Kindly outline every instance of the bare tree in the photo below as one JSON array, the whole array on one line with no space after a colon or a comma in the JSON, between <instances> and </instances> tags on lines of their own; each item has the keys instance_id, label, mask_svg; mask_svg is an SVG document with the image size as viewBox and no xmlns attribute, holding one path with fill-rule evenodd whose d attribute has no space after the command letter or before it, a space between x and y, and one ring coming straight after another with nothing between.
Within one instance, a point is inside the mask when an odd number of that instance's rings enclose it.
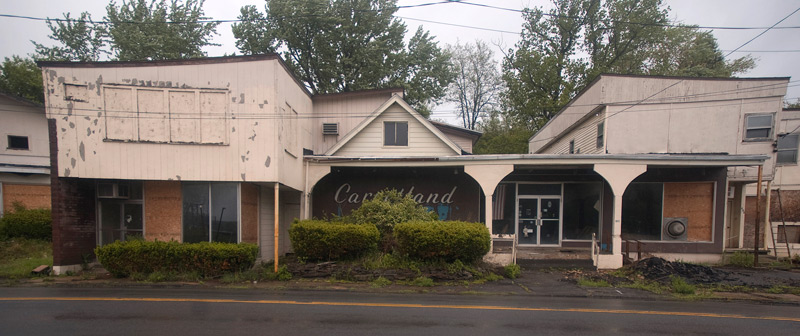
<instances>
[{"instance_id":1,"label":"bare tree","mask_svg":"<svg viewBox=\"0 0 800 336\"><path fill-rule=\"evenodd\" d=\"M463 45L459 43L447 47L452 55L451 59L456 77L454 81L448 88L446 100L457 104L457 111L462 120L463 126L469 129L476 129L481 118L485 117L499 105L500 94L503 90L503 83L497 62L489 45L477 39L474 44L467 43Z\"/></svg>"}]
</instances>

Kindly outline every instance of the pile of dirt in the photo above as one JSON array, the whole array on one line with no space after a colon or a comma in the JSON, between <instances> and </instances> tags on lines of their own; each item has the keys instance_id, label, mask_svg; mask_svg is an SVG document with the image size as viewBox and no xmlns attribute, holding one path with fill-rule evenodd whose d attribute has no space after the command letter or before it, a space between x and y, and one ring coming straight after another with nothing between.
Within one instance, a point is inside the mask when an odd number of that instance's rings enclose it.
<instances>
[{"instance_id":1,"label":"pile of dirt","mask_svg":"<svg viewBox=\"0 0 800 336\"><path fill-rule=\"evenodd\" d=\"M671 276L679 276L694 284L707 284L729 282L737 282L738 278L730 272L706 266L681 262L673 262L657 257L652 257L636 261L631 267L647 279L663 282L668 282Z\"/></svg>"}]
</instances>

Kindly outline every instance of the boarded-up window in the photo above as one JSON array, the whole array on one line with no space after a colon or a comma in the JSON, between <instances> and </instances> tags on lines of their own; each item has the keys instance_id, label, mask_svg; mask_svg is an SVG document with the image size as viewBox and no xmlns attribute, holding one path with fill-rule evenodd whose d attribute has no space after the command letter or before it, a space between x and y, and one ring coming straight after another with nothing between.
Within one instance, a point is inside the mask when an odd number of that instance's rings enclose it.
<instances>
[{"instance_id":1,"label":"boarded-up window","mask_svg":"<svg viewBox=\"0 0 800 336\"><path fill-rule=\"evenodd\" d=\"M196 94L192 91L171 91L169 94L169 111L171 128L170 130L171 142L200 143L200 134L199 119L200 115L196 109Z\"/></svg>"},{"instance_id":2,"label":"boarded-up window","mask_svg":"<svg viewBox=\"0 0 800 336\"><path fill-rule=\"evenodd\" d=\"M227 119L226 98L227 94L220 92L200 92L200 106L201 142L206 143L216 143L221 144L225 142L226 138L226 123Z\"/></svg>"},{"instance_id":3,"label":"boarded-up window","mask_svg":"<svg viewBox=\"0 0 800 336\"><path fill-rule=\"evenodd\" d=\"M167 109L165 98L165 92L162 90L137 90L137 103L139 114L138 123L139 137L139 141L165 142L169 141L169 115L165 112Z\"/></svg>"},{"instance_id":4,"label":"boarded-up window","mask_svg":"<svg viewBox=\"0 0 800 336\"><path fill-rule=\"evenodd\" d=\"M133 89L129 88L121 88L105 87L104 94L106 117L106 138L113 140L135 141L138 140L137 119L138 114L134 102Z\"/></svg>"},{"instance_id":5,"label":"boarded-up window","mask_svg":"<svg viewBox=\"0 0 800 336\"><path fill-rule=\"evenodd\" d=\"M664 183L664 200L663 217L668 218L687 218L688 222L687 229L688 233L688 241L712 241L714 200L714 184L710 182L705 183Z\"/></svg>"},{"instance_id":6,"label":"boarded-up window","mask_svg":"<svg viewBox=\"0 0 800 336\"><path fill-rule=\"evenodd\" d=\"M69 101L88 102L88 89L87 85L64 84L65 88L65 93L64 98Z\"/></svg>"},{"instance_id":7,"label":"boarded-up window","mask_svg":"<svg viewBox=\"0 0 800 336\"><path fill-rule=\"evenodd\" d=\"M225 144L227 140L227 126L228 110L227 100L228 92L224 90L200 90L182 89L178 90L116 86L105 86L106 139L113 140L159 142Z\"/></svg>"}]
</instances>

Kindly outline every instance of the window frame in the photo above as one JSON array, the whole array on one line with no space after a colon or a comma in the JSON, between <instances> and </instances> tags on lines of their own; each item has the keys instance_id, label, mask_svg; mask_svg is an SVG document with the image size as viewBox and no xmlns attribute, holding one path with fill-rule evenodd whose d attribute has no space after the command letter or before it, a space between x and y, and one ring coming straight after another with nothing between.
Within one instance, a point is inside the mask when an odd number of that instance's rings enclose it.
<instances>
[{"instance_id":1,"label":"window frame","mask_svg":"<svg viewBox=\"0 0 800 336\"><path fill-rule=\"evenodd\" d=\"M774 138L775 124L775 113L751 113L749 114L745 114L744 120L743 137L743 142L759 142L770 141ZM757 127L750 127L749 122L751 117L763 117L765 116L769 116L771 120L769 127L769 134L765 137L748 137L747 132L751 130L759 130L766 129L768 128L763 126Z\"/></svg>"},{"instance_id":2,"label":"window frame","mask_svg":"<svg viewBox=\"0 0 800 336\"><path fill-rule=\"evenodd\" d=\"M29 151L31 150L30 145L30 140L29 136L17 135L8 134L7 137L7 148L5 149L12 150L24 150ZM12 146L12 138L24 139L25 143L25 147L20 147Z\"/></svg>"},{"instance_id":3,"label":"window frame","mask_svg":"<svg viewBox=\"0 0 800 336\"><path fill-rule=\"evenodd\" d=\"M575 141L573 138L569 143L568 153L571 154L575 154Z\"/></svg>"},{"instance_id":4,"label":"window frame","mask_svg":"<svg viewBox=\"0 0 800 336\"><path fill-rule=\"evenodd\" d=\"M241 243L242 241L242 224L241 211L242 207L241 200L242 202L241 191L241 183L235 182L182 182L181 185L181 242L186 243L186 229L185 216L183 216L184 211L183 194L183 187L188 184L197 185L203 185L206 187L208 199L208 208L213 210L212 187L213 184L221 184L236 183L236 195L237 211L236 216L237 220L236 231L236 244ZM212 232L214 223L213 222L213 218L214 214L209 210L208 217L208 238L207 242L214 242Z\"/></svg>"},{"instance_id":5,"label":"window frame","mask_svg":"<svg viewBox=\"0 0 800 336\"><path fill-rule=\"evenodd\" d=\"M798 156L800 156L800 134L796 133L788 133L786 134L779 135L776 141L775 153L776 153L775 159L776 165L782 165L780 166L791 165L798 165ZM781 139L785 139L789 137L794 137L794 148L787 148L781 149L780 147ZM778 155L782 152L791 152L794 151L794 160L792 161L784 162L780 161L780 156Z\"/></svg>"},{"instance_id":6,"label":"window frame","mask_svg":"<svg viewBox=\"0 0 800 336\"><path fill-rule=\"evenodd\" d=\"M408 121L383 121L383 131L382 142L384 148L407 148L409 141L409 132ZM406 125L405 130L405 144L398 144L398 140L397 133L398 128L397 125L402 124ZM394 125L394 143L387 143L387 126L388 128L390 123Z\"/></svg>"},{"instance_id":7,"label":"window frame","mask_svg":"<svg viewBox=\"0 0 800 336\"><path fill-rule=\"evenodd\" d=\"M601 121L601 122L597 124L596 146L599 149L604 147L604 134L605 136L604 127L604 121Z\"/></svg>"}]
</instances>

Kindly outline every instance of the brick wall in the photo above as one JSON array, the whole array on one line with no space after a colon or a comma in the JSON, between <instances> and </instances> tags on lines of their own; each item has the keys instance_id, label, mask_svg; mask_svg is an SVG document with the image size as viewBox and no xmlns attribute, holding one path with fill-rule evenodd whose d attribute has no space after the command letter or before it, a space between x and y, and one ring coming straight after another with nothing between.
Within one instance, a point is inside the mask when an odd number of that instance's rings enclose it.
<instances>
[{"instance_id":1,"label":"brick wall","mask_svg":"<svg viewBox=\"0 0 800 336\"><path fill-rule=\"evenodd\" d=\"M48 120L50 143L51 169L51 193L53 226L53 266L75 265L82 263L85 258L94 258L93 250L96 245L97 230L95 192L95 181L70 178L58 178L57 152L58 150L55 120Z\"/></svg>"},{"instance_id":2,"label":"brick wall","mask_svg":"<svg viewBox=\"0 0 800 336\"><path fill-rule=\"evenodd\" d=\"M5 211L9 211L13 209L13 204L17 201L29 209L45 208L47 209L51 208L51 195L50 186L46 185L28 185L3 183L2 189L3 195L3 202L2 206Z\"/></svg>"}]
</instances>

